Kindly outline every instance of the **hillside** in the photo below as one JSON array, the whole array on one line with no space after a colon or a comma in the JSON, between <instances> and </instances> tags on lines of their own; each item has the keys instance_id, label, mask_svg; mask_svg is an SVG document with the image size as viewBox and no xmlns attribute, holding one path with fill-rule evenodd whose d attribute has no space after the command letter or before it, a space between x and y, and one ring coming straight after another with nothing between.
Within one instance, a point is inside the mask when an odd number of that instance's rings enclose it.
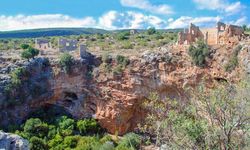
<instances>
[{"instance_id":1,"label":"hillside","mask_svg":"<svg viewBox=\"0 0 250 150\"><path fill-rule=\"evenodd\" d=\"M9 31L4 31L0 32L0 38L32 38L50 36L65 36L72 35L89 34L94 34L98 33L102 34L110 32L102 29L90 28L49 28L47 29L33 29L27 30Z\"/></svg>"}]
</instances>

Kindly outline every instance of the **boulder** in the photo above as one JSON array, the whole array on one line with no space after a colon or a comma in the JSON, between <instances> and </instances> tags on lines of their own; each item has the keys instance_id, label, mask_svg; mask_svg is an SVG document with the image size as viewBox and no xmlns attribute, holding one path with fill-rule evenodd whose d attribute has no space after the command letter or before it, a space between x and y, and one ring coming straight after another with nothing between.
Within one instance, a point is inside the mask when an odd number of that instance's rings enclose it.
<instances>
[{"instance_id":1,"label":"boulder","mask_svg":"<svg viewBox=\"0 0 250 150\"><path fill-rule=\"evenodd\" d=\"M8 133L3 133L5 132L0 131L0 149L7 150L29 150L29 145L28 141L17 135Z\"/></svg>"}]
</instances>

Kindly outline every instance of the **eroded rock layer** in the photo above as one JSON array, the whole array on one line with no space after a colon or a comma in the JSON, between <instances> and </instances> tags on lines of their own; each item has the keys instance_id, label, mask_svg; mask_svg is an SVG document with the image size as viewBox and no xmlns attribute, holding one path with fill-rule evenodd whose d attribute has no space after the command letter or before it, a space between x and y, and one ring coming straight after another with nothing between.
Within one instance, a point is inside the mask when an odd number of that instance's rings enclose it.
<instances>
[{"instance_id":1,"label":"eroded rock layer","mask_svg":"<svg viewBox=\"0 0 250 150\"><path fill-rule=\"evenodd\" d=\"M19 66L25 67L28 72L28 77L24 78L25 82L22 83L21 89L16 89L10 93L9 98L3 90L10 81L8 76L1 77L0 87L1 105L0 118L2 127L14 123L21 124L30 114L40 107L55 106L62 108L66 112L77 118L95 117L100 122L101 126L105 128L111 133L116 133L123 134L136 128L137 124L141 122L145 117L146 112L143 110L142 103L152 92L157 92L162 99L167 98L180 100L184 102L189 95L185 91L186 88L194 88L203 80L207 86L213 86L215 82L225 81L230 82L234 82L238 80L244 69L249 69L249 47L243 44L242 52L239 54L240 60L244 60L240 66L230 73L223 71L222 64L228 61L223 55L232 53L232 48L228 49L225 47L214 48L208 62L207 67L200 68L193 65L185 50L179 49L159 51L160 52L146 52L139 58L130 58L130 64L121 73L109 73L104 69L100 59L91 55L90 58L76 60L70 73L63 72L56 61L50 60L49 65L46 59L42 58L38 58L30 62L18 63L12 66L8 65L2 67L1 71L8 66L7 73ZM14 99L15 104L6 104L10 97ZM116 67L115 62L111 62L111 67Z\"/></svg>"}]
</instances>

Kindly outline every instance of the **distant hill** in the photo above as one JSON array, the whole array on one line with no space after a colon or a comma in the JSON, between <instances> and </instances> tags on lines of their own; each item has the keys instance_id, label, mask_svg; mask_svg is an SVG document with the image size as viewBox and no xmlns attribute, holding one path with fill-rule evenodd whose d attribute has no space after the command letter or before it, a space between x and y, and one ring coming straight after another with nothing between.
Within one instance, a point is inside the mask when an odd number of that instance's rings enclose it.
<instances>
[{"instance_id":1,"label":"distant hill","mask_svg":"<svg viewBox=\"0 0 250 150\"><path fill-rule=\"evenodd\" d=\"M9 31L4 31L0 32L0 38L32 38L50 36L65 36L72 35L89 34L96 34L98 33L102 34L110 32L105 30L100 29L90 28L49 28L47 29L33 29L27 30Z\"/></svg>"},{"instance_id":2,"label":"distant hill","mask_svg":"<svg viewBox=\"0 0 250 150\"><path fill-rule=\"evenodd\" d=\"M91 28L49 28L45 29L31 29L27 30L9 31L0 31L0 39L3 38L34 38L38 37L55 36L66 36L73 35L90 34L94 34L101 33L99 34L109 33L115 33L125 31L129 31L129 29L123 30L119 30L109 31L101 29ZM157 31L170 32L178 32L182 30L183 29L161 29ZM139 29L138 28L138 32L143 32L147 30Z\"/></svg>"}]
</instances>

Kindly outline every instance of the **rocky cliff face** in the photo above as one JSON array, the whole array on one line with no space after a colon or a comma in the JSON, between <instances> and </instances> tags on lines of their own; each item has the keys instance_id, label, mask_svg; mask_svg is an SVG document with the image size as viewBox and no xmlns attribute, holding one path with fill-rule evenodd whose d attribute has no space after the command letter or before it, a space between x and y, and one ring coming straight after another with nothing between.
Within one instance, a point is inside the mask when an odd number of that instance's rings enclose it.
<instances>
[{"instance_id":1,"label":"rocky cliff face","mask_svg":"<svg viewBox=\"0 0 250 150\"><path fill-rule=\"evenodd\" d=\"M24 139L19 136L12 134L5 133L1 131L0 132L0 149L7 150L29 150L29 145L28 141Z\"/></svg>"},{"instance_id":2,"label":"rocky cliff face","mask_svg":"<svg viewBox=\"0 0 250 150\"><path fill-rule=\"evenodd\" d=\"M231 73L226 73L219 64L223 63L226 58L222 58L224 51L220 47L221 51L217 50L213 52L212 57L208 62L208 66L204 68L200 68L193 66L185 50L171 50L155 52L146 52L139 58L130 58L130 63L125 70L118 74L108 73L102 69L100 59L94 57L77 60L73 66L70 74L64 73L60 68L56 62L50 60L50 65L45 65L46 59L39 58L22 66L25 66L29 72L29 76L22 85L20 90L15 90L11 95L16 101L20 100L21 103L13 105L1 105L0 118L2 120L0 124L5 126L11 123L16 123L20 124L24 119L28 117L31 112L41 107L52 105L65 109L63 110L76 118L94 117L99 120L100 124L111 133L116 133L123 134L131 130L135 129L136 125L142 121L146 113L141 106L142 102L152 92L157 92L161 98L173 98L183 101L187 100L188 95L185 91L185 88L196 87L201 81L205 81L206 85L212 87L216 82L225 81L232 82L237 81L238 77L244 69L240 67ZM1 82L2 89L0 90L1 102L8 101L3 89L10 80L7 76ZM31 94L36 84L41 90L35 94ZM250 54L246 52L248 48L244 48L242 52ZM110 66L115 67L116 65L113 61ZM242 57L247 56L241 54Z\"/></svg>"}]
</instances>

